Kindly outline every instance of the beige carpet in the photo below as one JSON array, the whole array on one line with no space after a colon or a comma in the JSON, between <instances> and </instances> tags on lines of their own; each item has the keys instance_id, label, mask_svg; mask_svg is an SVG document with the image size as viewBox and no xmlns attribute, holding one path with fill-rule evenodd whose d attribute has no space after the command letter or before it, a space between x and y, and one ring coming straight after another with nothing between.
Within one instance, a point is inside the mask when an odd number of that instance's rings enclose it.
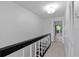
<instances>
[{"instance_id":1,"label":"beige carpet","mask_svg":"<svg viewBox=\"0 0 79 59\"><path fill-rule=\"evenodd\" d=\"M52 42L50 47L46 53L44 57L64 57L64 44L61 42L57 40L53 41L55 42Z\"/></svg>"}]
</instances>

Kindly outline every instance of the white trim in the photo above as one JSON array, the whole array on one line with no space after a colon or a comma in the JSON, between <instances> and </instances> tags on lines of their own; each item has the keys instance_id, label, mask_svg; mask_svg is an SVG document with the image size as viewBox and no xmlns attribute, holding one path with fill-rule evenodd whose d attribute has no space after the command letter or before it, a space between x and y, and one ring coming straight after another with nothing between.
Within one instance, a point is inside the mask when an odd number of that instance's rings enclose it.
<instances>
[{"instance_id":1,"label":"white trim","mask_svg":"<svg viewBox=\"0 0 79 59\"><path fill-rule=\"evenodd\" d=\"M36 56L36 49L37 47L36 46L37 42L35 42L35 58Z\"/></svg>"},{"instance_id":2,"label":"white trim","mask_svg":"<svg viewBox=\"0 0 79 59\"><path fill-rule=\"evenodd\" d=\"M21 57L25 57L25 48L23 48L23 56Z\"/></svg>"},{"instance_id":3,"label":"white trim","mask_svg":"<svg viewBox=\"0 0 79 59\"><path fill-rule=\"evenodd\" d=\"M30 57L32 57L32 45L30 45Z\"/></svg>"}]
</instances>

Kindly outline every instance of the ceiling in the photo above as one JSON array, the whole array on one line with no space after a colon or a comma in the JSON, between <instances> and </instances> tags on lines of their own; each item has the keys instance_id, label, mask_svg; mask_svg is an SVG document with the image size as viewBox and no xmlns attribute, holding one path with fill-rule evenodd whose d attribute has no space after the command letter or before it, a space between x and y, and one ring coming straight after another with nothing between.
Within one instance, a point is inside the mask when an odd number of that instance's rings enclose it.
<instances>
[{"instance_id":1,"label":"ceiling","mask_svg":"<svg viewBox=\"0 0 79 59\"><path fill-rule=\"evenodd\" d=\"M14 2L24 8L29 10L42 18L47 19L58 17L63 17L65 15L66 1L55 1L57 2L53 1L16 1ZM58 8L54 14L49 14L43 10L44 6L48 5L46 4L51 4L50 3L54 4L52 3L58 3L60 7Z\"/></svg>"}]
</instances>

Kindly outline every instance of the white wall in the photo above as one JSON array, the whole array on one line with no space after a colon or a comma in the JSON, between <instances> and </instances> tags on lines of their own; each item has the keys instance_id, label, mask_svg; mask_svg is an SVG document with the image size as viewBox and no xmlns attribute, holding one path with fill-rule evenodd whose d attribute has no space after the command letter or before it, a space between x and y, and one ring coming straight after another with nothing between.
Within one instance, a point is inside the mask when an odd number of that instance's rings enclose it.
<instances>
[{"instance_id":1,"label":"white wall","mask_svg":"<svg viewBox=\"0 0 79 59\"><path fill-rule=\"evenodd\" d=\"M76 2L68 2L67 4L66 13L65 26L64 24L65 28L65 32L64 36L65 34L64 38L65 36L65 42L64 40L65 44L65 56L66 56L69 57L67 56L71 57L73 56L74 57L79 57L79 4L78 6L79 2L77 1L78 2L74 1ZM77 9L77 10L76 11L76 9Z\"/></svg>"},{"instance_id":2,"label":"white wall","mask_svg":"<svg viewBox=\"0 0 79 59\"><path fill-rule=\"evenodd\" d=\"M44 28L44 33L49 32L47 31L51 32L51 41L55 40L54 39L55 30L54 29L54 20L56 19L51 18L53 19L45 19L44 21L44 25L43 30Z\"/></svg>"},{"instance_id":3,"label":"white wall","mask_svg":"<svg viewBox=\"0 0 79 59\"><path fill-rule=\"evenodd\" d=\"M79 18L75 18L74 21L75 19L74 24L74 35L73 33L74 39L74 55L75 57L79 57Z\"/></svg>"},{"instance_id":4,"label":"white wall","mask_svg":"<svg viewBox=\"0 0 79 59\"><path fill-rule=\"evenodd\" d=\"M19 42L32 38L45 34L46 34L52 31L51 28L51 20L45 20L40 18L36 15L29 11L23 8L12 2L0 2L0 48L13 44ZM23 50L19 50L19 53L18 51L8 56L22 56L23 54ZM29 50L28 48L27 50Z\"/></svg>"},{"instance_id":5,"label":"white wall","mask_svg":"<svg viewBox=\"0 0 79 59\"><path fill-rule=\"evenodd\" d=\"M75 57L79 57L79 1L75 1L74 4L74 35L73 33L74 39L74 55Z\"/></svg>"},{"instance_id":6,"label":"white wall","mask_svg":"<svg viewBox=\"0 0 79 59\"><path fill-rule=\"evenodd\" d=\"M68 56L70 57L73 56L73 50L74 52L73 47L74 43L73 36L74 32L73 34L73 24L72 20L73 22L72 11L72 2L67 2L66 11L65 19L64 24L64 41L65 45L64 43L65 47L65 56L69 57Z\"/></svg>"}]
</instances>

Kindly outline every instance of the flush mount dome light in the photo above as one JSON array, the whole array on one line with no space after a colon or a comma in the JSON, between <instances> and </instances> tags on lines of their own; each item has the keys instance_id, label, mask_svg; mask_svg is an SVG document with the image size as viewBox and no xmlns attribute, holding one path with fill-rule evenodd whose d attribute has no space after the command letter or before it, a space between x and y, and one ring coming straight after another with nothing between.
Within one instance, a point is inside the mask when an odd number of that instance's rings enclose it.
<instances>
[{"instance_id":1,"label":"flush mount dome light","mask_svg":"<svg viewBox=\"0 0 79 59\"><path fill-rule=\"evenodd\" d=\"M52 4L50 4L45 6L44 9L47 13L48 11L48 14L52 14L55 13L56 9L60 6L56 3Z\"/></svg>"}]
</instances>

